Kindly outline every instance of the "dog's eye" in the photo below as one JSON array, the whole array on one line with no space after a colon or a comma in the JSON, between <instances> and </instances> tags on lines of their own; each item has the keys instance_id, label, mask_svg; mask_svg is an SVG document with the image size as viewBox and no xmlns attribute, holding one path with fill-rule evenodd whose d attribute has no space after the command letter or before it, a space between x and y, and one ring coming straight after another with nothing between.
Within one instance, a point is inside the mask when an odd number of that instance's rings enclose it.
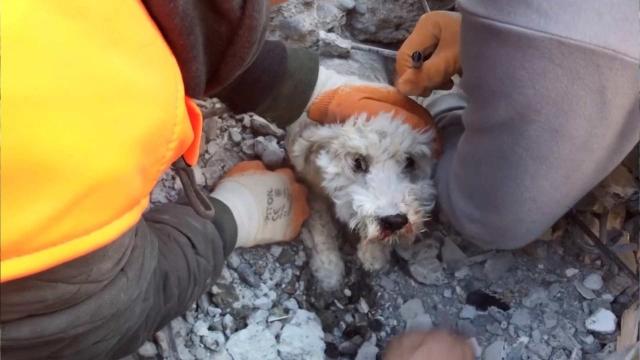
<instances>
[{"instance_id":1,"label":"dog's eye","mask_svg":"<svg viewBox=\"0 0 640 360\"><path fill-rule=\"evenodd\" d=\"M405 161L405 170L411 171L415 169L415 160L413 157L409 156L408 155Z\"/></svg>"},{"instance_id":2,"label":"dog's eye","mask_svg":"<svg viewBox=\"0 0 640 360\"><path fill-rule=\"evenodd\" d=\"M365 158L361 156L358 156L354 158L353 163L353 169L355 172L366 173L368 170L368 165Z\"/></svg>"}]
</instances>

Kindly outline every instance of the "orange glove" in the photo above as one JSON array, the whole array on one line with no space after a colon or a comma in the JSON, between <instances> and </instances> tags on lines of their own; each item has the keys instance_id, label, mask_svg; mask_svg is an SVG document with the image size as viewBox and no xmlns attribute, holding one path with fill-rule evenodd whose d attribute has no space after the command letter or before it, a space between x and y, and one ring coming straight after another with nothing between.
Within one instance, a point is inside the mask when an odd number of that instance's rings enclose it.
<instances>
[{"instance_id":1,"label":"orange glove","mask_svg":"<svg viewBox=\"0 0 640 360\"><path fill-rule=\"evenodd\" d=\"M441 330L436 330L427 332L421 331L411 332L399 336L392 340L384 352L383 360L435 360L439 359L456 360L474 360L475 358L472 348L465 339L457 335Z\"/></svg>"},{"instance_id":2,"label":"orange glove","mask_svg":"<svg viewBox=\"0 0 640 360\"><path fill-rule=\"evenodd\" d=\"M460 13L444 11L434 11L423 15L418 21L415 28L398 51L396 61L396 80L395 85L403 94L427 96L435 89L450 89L453 85L451 77L462 72L459 59L460 47L460 34L461 18ZM417 51L421 52L422 56L428 58L419 68L413 68L412 54Z\"/></svg>"},{"instance_id":3,"label":"orange glove","mask_svg":"<svg viewBox=\"0 0 640 360\"><path fill-rule=\"evenodd\" d=\"M425 130L436 129L433 120L428 111L410 98L402 94L395 88L384 86L360 85L345 85L324 92L313 99L307 111L308 117L312 120L323 124L344 122L355 115L365 113L372 117L385 112L395 113L398 118L402 118L405 123L417 130ZM436 157L439 152L440 146L439 141L436 137Z\"/></svg>"},{"instance_id":4,"label":"orange glove","mask_svg":"<svg viewBox=\"0 0 640 360\"><path fill-rule=\"evenodd\" d=\"M307 189L296 181L294 174L290 169L267 170L261 161L244 161L233 167L224 177L211 195L229 206L237 225L238 235L236 246L241 247L249 247L294 239L299 233L302 225L309 215L309 210L307 202Z\"/></svg>"}]
</instances>

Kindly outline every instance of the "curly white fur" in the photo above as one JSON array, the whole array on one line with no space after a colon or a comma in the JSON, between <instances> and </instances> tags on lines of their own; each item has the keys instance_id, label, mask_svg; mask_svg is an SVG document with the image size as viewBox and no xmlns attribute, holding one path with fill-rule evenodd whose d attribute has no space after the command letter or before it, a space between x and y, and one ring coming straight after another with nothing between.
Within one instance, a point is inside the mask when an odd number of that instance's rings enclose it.
<instances>
[{"instance_id":1,"label":"curly white fur","mask_svg":"<svg viewBox=\"0 0 640 360\"><path fill-rule=\"evenodd\" d=\"M359 235L358 256L366 270L378 270L387 264L392 243L397 241L410 242L423 229L423 225L435 203L435 192L432 180L434 134L433 130L424 132L415 130L391 113L383 113L369 119L365 114L355 114L343 124L319 125L305 118L299 120L288 129L287 144L291 161L298 172L305 180L311 189L312 214L303 231L303 239L311 251L311 269L324 289L334 289L339 286L345 269L338 250L337 235L331 214L331 207L335 212L335 217ZM381 229L380 218L397 214L407 215L408 224L398 231L390 233ZM366 172L353 167L356 159L366 162ZM329 82L336 86L335 75ZM413 162L412 166L406 166L409 158ZM350 83L363 81L346 79Z\"/></svg>"}]
</instances>

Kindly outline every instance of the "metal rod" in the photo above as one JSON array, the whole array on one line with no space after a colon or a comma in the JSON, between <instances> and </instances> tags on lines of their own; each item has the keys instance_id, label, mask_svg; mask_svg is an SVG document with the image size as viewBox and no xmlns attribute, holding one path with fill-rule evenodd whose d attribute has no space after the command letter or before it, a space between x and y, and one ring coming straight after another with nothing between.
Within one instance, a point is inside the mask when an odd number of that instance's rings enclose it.
<instances>
[{"instance_id":1,"label":"metal rod","mask_svg":"<svg viewBox=\"0 0 640 360\"><path fill-rule=\"evenodd\" d=\"M425 12L431 12L430 7L427 0L423 0L421 1Z\"/></svg>"},{"instance_id":2,"label":"metal rod","mask_svg":"<svg viewBox=\"0 0 640 360\"><path fill-rule=\"evenodd\" d=\"M369 45L362 44L360 43L352 42L352 46L351 44L352 49L368 52L377 54L390 58L395 59L397 55L397 52L392 50L387 49Z\"/></svg>"},{"instance_id":3,"label":"metal rod","mask_svg":"<svg viewBox=\"0 0 640 360\"><path fill-rule=\"evenodd\" d=\"M637 283L639 280L638 275L631 269L611 250L599 239L597 235L593 233L589 227L578 217L573 209L569 214L569 216L578 226L591 240L594 244L600 251L604 255L612 261L625 272Z\"/></svg>"}]
</instances>

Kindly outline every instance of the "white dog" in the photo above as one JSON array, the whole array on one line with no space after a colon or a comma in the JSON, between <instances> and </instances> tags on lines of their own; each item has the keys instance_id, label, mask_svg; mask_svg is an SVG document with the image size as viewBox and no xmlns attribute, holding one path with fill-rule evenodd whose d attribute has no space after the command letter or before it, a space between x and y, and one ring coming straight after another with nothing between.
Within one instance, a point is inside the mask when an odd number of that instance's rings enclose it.
<instances>
[{"instance_id":1,"label":"white dog","mask_svg":"<svg viewBox=\"0 0 640 360\"><path fill-rule=\"evenodd\" d=\"M428 217L435 203L435 192L432 180L432 170L435 162L436 136L434 126L425 130L416 129L405 122L402 117L390 111L372 117L362 113L355 113L346 122L326 125L313 122L305 114L287 129L287 149L293 166L309 187L311 214L302 231L302 239L311 252L310 268L324 290L333 290L339 286L344 276L344 264L339 252L338 235L335 217L360 236L357 254L366 271L379 270L388 263L392 244L399 241L410 243L423 228L423 223ZM357 78L343 75L321 67L320 74L321 83L316 86L311 101L323 92L343 85L368 84L383 87L388 85L370 83Z\"/></svg>"}]
</instances>

